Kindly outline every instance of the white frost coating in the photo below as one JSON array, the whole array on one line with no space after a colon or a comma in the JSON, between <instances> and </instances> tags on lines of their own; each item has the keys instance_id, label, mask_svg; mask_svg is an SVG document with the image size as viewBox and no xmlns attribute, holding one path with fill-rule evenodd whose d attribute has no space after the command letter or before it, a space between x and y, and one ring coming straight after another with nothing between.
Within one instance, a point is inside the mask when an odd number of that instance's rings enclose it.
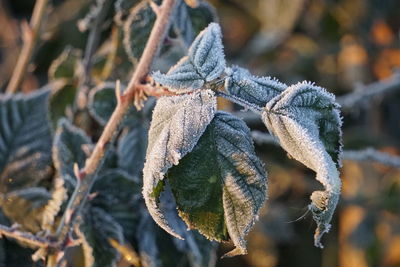
<instances>
[{"instance_id":1,"label":"white frost coating","mask_svg":"<svg viewBox=\"0 0 400 267\"><path fill-rule=\"evenodd\" d=\"M225 71L227 75L225 82L225 89L231 94L261 107L263 107L273 98L278 95L287 88L287 85L280 82L274 78L268 77L258 77L251 74L247 69L241 68L237 66L233 66L232 68L227 68Z\"/></svg>"},{"instance_id":2,"label":"white frost coating","mask_svg":"<svg viewBox=\"0 0 400 267\"><path fill-rule=\"evenodd\" d=\"M155 189L164 178L165 173L174 165L178 164L180 159L190 152L196 144L213 118L216 111L216 98L214 94L211 90L202 90L186 95L167 97L162 97L158 100L154 110L151 124L149 132L149 141L146 156L146 161L143 172L144 174L144 182L143 193L147 207L154 220L165 230L176 237L181 238L169 225L158 205L158 197L155 193Z\"/></svg>"},{"instance_id":3,"label":"white frost coating","mask_svg":"<svg viewBox=\"0 0 400 267\"><path fill-rule=\"evenodd\" d=\"M205 83L214 80L220 76L224 70L225 66L225 61L222 42L222 36L220 26L215 23L210 23L208 27L199 34L194 41L189 49L188 56L183 57L178 63L169 70L167 74L156 72L152 74L155 81L167 87L172 91L183 93L201 88Z\"/></svg>"},{"instance_id":4,"label":"white frost coating","mask_svg":"<svg viewBox=\"0 0 400 267\"><path fill-rule=\"evenodd\" d=\"M289 87L281 94L273 99L266 105L265 110L262 115L263 120L270 132L278 138L281 145L291 156L316 172L316 179L324 185L326 192L317 191L312 194L312 203L309 207L318 225L315 237L315 246L322 247L319 241L323 233L328 232L330 225L330 221L339 198L341 187L341 182L337 168L340 164L341 142L341 121L338 110L339 106L336 104L334 96L323 89L307 82L303 82Z\"/></svg>"}]
</instances>

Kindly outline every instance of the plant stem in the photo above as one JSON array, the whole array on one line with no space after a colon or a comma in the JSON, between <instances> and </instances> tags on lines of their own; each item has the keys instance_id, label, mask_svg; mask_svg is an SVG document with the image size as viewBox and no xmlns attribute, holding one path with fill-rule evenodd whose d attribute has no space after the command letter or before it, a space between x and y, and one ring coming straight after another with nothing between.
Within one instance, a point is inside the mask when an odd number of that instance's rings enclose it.
<instances>
[{"instance_id":1,"label":"plant stem","mask_svg":"<svg viewBox=\"0 0 400 267\"><path fill-rule=\"evenodd\" d=\"M47 247L52 245L50 241L44 238L41 238L34 235L30 233L17 230L15 228L2 225L0 225L0 237L3 235L7 237L15 239L23 242L27 244L33 245L39 247Z\"/></svg>"},{"instance_id":2,"label":"plant stem","mask_svg":"<svg viewBox=\"0 0 400 267\"><path fill-rule=\"evenodd\" d=\"M42 22L45 12L47 6L48 0L36 0L36 1L31 19L30 25L25 25L22 30L23 42L23 46L21 51L16 65L9 83L6 89L6 93L15 93L18 89L25 75L33 52L39 35Z\"/></svg>"},{"instance_id":3,"label":"plant stem","mask_svg":"<svg viewBox=\"0 0 400 267\"><path fill-rule=\"evenodd\" d=\"M118 132L118 128L131 105L133 101L139 106L144 93L142 84L150 69L153 60L169 28L170 19L176 0L165 0L159 8L158 15L142 56L131 79L125 92L119 96L119 89L117 85L117 97L118 103L114 111L96 145L90 157L86 160L85 165L82 169L75 172L80 182L75 192L69 201L68 206L56 233L56 238L61 244L61 249L65 244L70 232L73 228L74 222L82 209L96 177L97 172L100 168L105 154L107 150L107 145L110 144Z\"/></svg>"}]
</instances>

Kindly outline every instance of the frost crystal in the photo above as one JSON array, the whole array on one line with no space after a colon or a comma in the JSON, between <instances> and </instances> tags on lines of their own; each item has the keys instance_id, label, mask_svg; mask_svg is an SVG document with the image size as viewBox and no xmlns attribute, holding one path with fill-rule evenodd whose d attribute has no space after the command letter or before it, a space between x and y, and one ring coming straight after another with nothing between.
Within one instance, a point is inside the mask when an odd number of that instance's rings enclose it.
<instances>
[{"instance_id":1,"label":"frost crystal","mask_svg":"<svg viewBox=\"0 0 400 267\"><path fill-rule=\"evenodd\" d=\"M263 120L270 132L277 137L282 147L293 157L317 173L316 179L324 185L326 192L317 191L312 194L312 202L309 207L313 214L314 218L318 224L315 237L315 245L321 248L320 239L322 234L328 231L330 226L330 221L339 198L341 187L341 183L337 169L340 165L341 141L341 121L338 110L339 106L336 103L333 95L321 88L309 83L304 82L288 87L284 92L268 102L262 115Z\"/></svg>"},{"instance_id":2,"label":"frost crystal","mask_svg":"<svg viewBox=\"0 0 400 267\"><path fill-rule=\"evenodd\" d=\"M190 152L196 144L213 118L216 110L216 98L214 94L211 90L204 90L187 95L168 97L163 97L158 100L154 111L151 126L149 132L149 141L146 156L146 162L144 168L144 183L143 194L150 213L157 223L168 232L175 236L180 237L167 223L159 207L157 202L163 187L163 182L164 176L168 169L178 164L180 159Z\"/></svg>"},{"instance_id":3,"label":"frost crystal","mask_svg":"<svg viewBox=\"0 0 400 267\"><path fill-rule=\"evenodd\" d=\"M282 92L288 86L270 77L260 77L254 76L247 70L236 66L226 69L227 77L225 80L225 89L231 94L235 96L245 100L250 103L263 107L273 98Z\"/></svg>"},{"instance_id":4,"label":"frost crystal","mask_svg":"<svg viewBox=\"0 0 400 267\"><path fill-rule=\"evenodd\" d=\"M210 23L208 27L199 34L192 44L189 50L188 55L184 57L174 66L169 70L167 74L161 74L160 72L156 72L152 75L155 81L165 86L169 87L171 91L175 91L183 93L201 88L205 83L216 79L221 75L225 67L225 61L222 43L222 37L221 30L218 24L214 23Z\"/></svg>"}]
</instances>

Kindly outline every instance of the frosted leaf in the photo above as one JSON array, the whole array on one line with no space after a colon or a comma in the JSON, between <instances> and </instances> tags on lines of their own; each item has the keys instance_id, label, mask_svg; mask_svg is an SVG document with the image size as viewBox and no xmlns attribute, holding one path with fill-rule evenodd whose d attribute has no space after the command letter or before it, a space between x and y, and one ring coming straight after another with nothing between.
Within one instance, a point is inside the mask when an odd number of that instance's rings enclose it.
<instances>
[{"instance_id":1,"label":"frosted leaf","mask_svg":"<svg viewBox=\"0 0 400 267\"><path fill-rule=\"evenodd\" d=\"M309 207L317 224L317 228L315 236L315 246L322 247L320 239L323 234L329 230L331 219L339 198L341 188L338 167L340 167L341 141L341 121L339 113L339 107L333 95L327 92L322 88L313 85L309 83L304 82L288 87L284 92L273 99L266 105L265 110L262 114L263 120L270 132L277 137L282 147L294 158L316 172L316 179L324 185L326 191L321 193L320 191L314 192L312 196L312 202Z\"/></svg>"},{"instance_id":2,"label":"frosted leaf","mask_svg":"<svg viewBox=\"0 0 400 267\"><path fill-rule=\"evenodd\" d=\"M67 82L72 82L75 77L78 74L76 73L79 68L79 64L81 64L82 51L79 49L75 49L69 46L67 46L63 51L58 58L53 61L49 68L48 74L49 80L63 79Z\"/></svg>"},{"instance_id":3,"label":"frosted leaf","mask_svg":"<svg viewBox=\"0 0 400 267\"><path fill-rule=\"evenodd\" d=\"M225 89L231 94L235 96L245 100L250 103L263 107L273 98L278 95L287 88L287 85L282 83L275 79L270 77L261 77L253 76L248 70L235 66L226 70L227 76L225 79Z\"/></svg>"},{"instance_id":4,"label":"frosted leaf","mask_svg":"<svg viewBox=\"0 0 400 267\"><path fill-rule=\"evenodd\" d=\"M254 147L250 135L250 131L243 121L225 112L217 112L213 120L193 150L184 157L179 164L170 169L167 176L177 203L179 214L190 229L196 229L210 240L223 241L230 237L237 248L225 255L230 256L247 253L245 238L256 220L260 209L266 199L267 184L265 171L261 162L255 154Z\"/></svg>"},{"instance_id":5,"label":"frosted leaf","mask_svg":"<svg viewBox=\"0 0 400 267\"><path fill-rule=\"evenodd\" d=\"M136 5L140 3L140 0L116 0L114 4L115 13L114 18L115 23L119 26L122 26L126 18L129 14L132 8Z\"/></svg>"},{"instance_id":6,"label":"frosted leaf","mask_svg":"<svg viewBox=\"0 0 400 267\"><path fill-rule=\"evenodd\" d=\"M157 203L161 192L163 189L163 180L166 173L173 165L177 165L182 157L192 150L213 118L216 108L216 98L214 94L211 90L202 90L186 95L167 97L162 97L158 100L155 108L153 112L153 116L149 132L148 145L146 156L146 160L143 171L144 175L143 181L144 181L143 193L145 201L151 215L158 224L168 232L175 236L180 237L167 223Z\"/></svg>"},{"instance_id":7,"label":"frosted leaf","mask_svg":"<svg viewBox=\"0 0 400 267\"><path fill-rule=\"evenodd\" d=\"M201 32L196 38L189 49L188 56L184 57L174 66L169 70L167 74L161 74L160 72L156 72L152 75L156 82L168 87L173 91L181 92L181 93L190 91L201 88L205 82L213 81L221 75L225 67L225 61L222 43L222 36L220 26L215 23L210 23L208 27Z\"/></svg>"},{"instance_id":8,"label":"frosted leaf","mask_svg":"<svg viewBox=\"0 0 400 267\"><path fill-rule=\"evenodd\" d=\"M123 229L118 222L101 208L94 207L90 207L87 211L83 212L83 222L80 227L81 233L78 233L82 239L84 248L85 259L87 266L99 267L108 266L115 266L120 256L117 250L109 243L109 239L113 239L122 245L124 242Z\"/></svg>"},{"instance_id":9,"label":"frosted leaf","mask_svg":"<svg viewBox=\"0 0 400 267\"><path fill-rule=\"evenodd\" d=\"M49 108L48 115L51 121L52 125L52 130L55 131L57 127L59 120L64 117L65 118L67 117L66 112L67 110L72 108L76 97L77 89L77 85L73 82L67 82L61 86L52 88L51 94L49 98Z\"/></svg>"},{"instance_id":10,"label":"frosted leaf","mask_svg":"<svg viewBox=\"0 0 400 267\"><path fill-rule=\"evenodd\" d=\"M124 37L123 42L124 48L132 63L135 64L137 63L143 52L152 29L156 19L156 15L153 11L148 1L143 1L135 6L131 12L129 16L125 22L123 28Z\"/></svg>"},{"instance_id":11,"label":"frosted leaf","mask_svg":"<svg viewBox=\"0 0 400 267\"><path fill-rule=\"evenodd\" d=\"M63 179L69 179L69 177L75 177L73 164L77 163L80 168L82 168L84 164L87 157L86 153L83 149L83 146L91 145L92 144L90 139L82 129L78 128L73 125L69 121L65 119L61 119L58 126L57 130L55 134L52 154L55 167L58 172L59 172Z\"/></svg>"},{"instance_id":12,"label":"frosted leaf","mask_svg":"<svg viewBox=\"0 0 400 267\"><path fill-rule=\"evenodd\" d=\"M0 192L4 193L25 187L37 186L38 183L52 175L51 150L52 139L49 120L48 119L48 105L49 89L42 89L28 95L19 94L13 95L0 95Z\"/></svg>"},{"instance_id":13,"label":"frosted leaf","mask_svg":"<svg viewBox=\"0 0 400 267\"><path fill-rule=\"evenodd\" d=\"M189 47L192 43L198 33L206 27L209 23L217 21L217 17L215 9L208 3L204 1L201 0L197 1L195 6L190 6L189 2L180 1L177 5L175 12L173 26L176 33L182 40L185 46L185 47Z\"/></svg>"}]
</instances>

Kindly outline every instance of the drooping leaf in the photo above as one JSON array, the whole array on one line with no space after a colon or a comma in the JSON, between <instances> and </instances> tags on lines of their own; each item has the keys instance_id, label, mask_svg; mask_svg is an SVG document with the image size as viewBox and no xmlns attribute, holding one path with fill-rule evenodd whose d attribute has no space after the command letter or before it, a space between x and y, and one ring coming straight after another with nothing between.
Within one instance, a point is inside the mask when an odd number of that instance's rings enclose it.
<instances>
[{"instance_id":1,"label":"drooping leaf","mask_svg":"<svg viewBox=\"0 0 400 267\"><path fill-rule=\"evenodd\" d=\"M266 173L261 162L255 154L254 148L249 130L243 121L225 112L217 112L213 120L192 151L185 156L178 165L170 169L167 176L176 200L180 215L190 228L199 230L201 234L212 240L223 241L230 237L237 248L226 255L230 256L246 253L246 244L245 237L257 219L259 211L265 201L267 188Z\"/></svg>"},{"instance_id":2,"label":"drooping leaf","mask_svg":"<svg viewBox=\"0 0 400 267\"><path fill-rule=\"evenodd\" d=\"M195 38L195 36L211 22L216 22L217 18L215 10L211 5L204 1L196 1L195 5L190 6L189 2L180 1L176 8L176 13L174 17L174 29L177 34L183 41L187 48L190 46Z\"/></svg>"},{"instance_id":3,"label":"drooping leaf","mask_svg":"<svg viewBox=\"0 0 400 267\"><path fill-rule=\"evenodd\" d=\"M178 63L169 70L167 74L161 74L160 72L156 72L152 75L155 81L165 86L169 87L170 90L184 93L190 91L200 88L207 82L213 81L221 75L225 67L225 61L222 43L222 36L220 26L215 23L211 23L208 27L201 32L196 38L189 49L188 56L183 57Z\"/></svg>"},{"instance_id":4,"label":"drooping leaf","mask_svg":"<svg viewBox=\"0 0 400 267\"><path fill-rule=\"evenodd\" d=\"M86 134L83 130L72 125L69 121L65 119L60 119L57 130L55 134L52 154L55 167L64 179L69 179L75 177L74 170L74 164L77 163L80 168L82 168L87 157L86 152L85 154L84 146L88 146L92 145L90 138Z\"/></svg>"},{"instance_id":5,"label":"drooping leaf","mask_svg":"<svg viewBox=\"0 0 400 267\"><path fill-rule=\"evenodd\" d=\"M91 90L89 97L89 101L88 105L89 109L89 113L95 118L97 122L104 126L108 121L116 107L117 103L115 92L115 84L110 82L106 82L99 85ZM138 114L135 108L132 106L126 117L125 123L130 124L135 122Z\"/></svg>"},{"instance_id":6,"label":"drooping leaf","mask_svg":"<svg viewBox=\"0 0 400 267\"><path fill-rule=\"evenodd\" d=\"M66 112L68 108L72 108L76 96L77 90L77 86L74 84L64 83L59 87L52 90L49 101L49 116L52 124L52 128L55 130L57 127L59 119L67 116Z\"/></svg>"},{"instance_id":7,"label":"drooping leaf","mask_svg":"<svg viewBox=\"0 0 400 267\"><path fill-rule=\"evenodd\" d=\"M47 203L51 199L51 195L45 188L41 187L33 187L25 189L17 190L8 193L3 195L1 201L1 207L4 213L12 222L20 224L24 229L29 231L35 233L42 230L41 225L43 212Z\"/></svg>"},{"instance_id":8,"label":"drooping leaf","mask_svg":"<svg viewBox=\"0 0 400 267\"><path fill-rule=\"evenodd\" d=\"M135 126L129 127L123 134L120 139L118 145L118 166L131 175L135 177L141 177L141 173L143 169L145 159L147 143L147 131L142 124L138 124Z\"/></svg>"},{"instance_id":9,"label":"drooping leaf","mask_svg":"<svg viewBox=\"0 0 400 267\"><path fill-rule=\"evenodd\" d=\"M156 19L156 15L153 11L148 1L144 1L134 7L124 24L124 38L123 42L124 46L126 52L133 64L137 63L143 52L152 29Z\"/></svg>"},{"instance_id":10,"label":"drooping leaf","mask_svg":"<svg viewBox=\"0 0 400 267\"><path fill-rule=\"evenodd\" d=\"M93 187L92 192L95 196L91 203L91 207L101 208L114 218L123 228L125 236L131 241L135 233L135 229L138 222L138 216L137 207L138 203L141 198L141 186L138 182L133 180L128 174L121 170L116 169L114 170L107 170L100 173Z\"/></svg>"},{"instance_id":11,"label":"drooping leaf","mask_svg":"<svg viewBox=\"0 0 400 267\"><path fill-rule=\"evenodd\" d=\"M288 87L284 92L273 99L267 104L262 115L263 120L270 132L277 137L282 147L294 158L316 172L316 179L324 185L326 191L315 191L311 197L312 202L309 207L317 224L317 228L315 236L315 246L322 247L320 239L324 233L329 231L331 219L339 198L341 186L339 175L338 167L340 167L341 141L341 121L339 113L339 107L333 95L328 93L322 88L304 82Z\"/></svg>"},{"instance_id":12,"label":"drooping leaf","mask_svg":"<svg viewBox=\"0 0 400 267\"><path fill-rule=\"evenodd\" d=\"M163 186L164 175L173 165L177 165L182 157L192 150L214 116L216 108L216 98L214 94L211 90L202 90L186 95L167 97L162 97L158 100L153 113L153 117L150 128L148 146L146 154L146 162L143 171L144 175L143 179L144 183L143 194L150 213L156 222L168 232L173 235L178 236L172 228L170 228L158 206L157 202Z\"/></svg>"},{"instance_id":13,"label":"drooping leaf","mask_svg":"<svg viewBox=\"0 0 400 267\"><path fill-rule=\"evenodd\" d=\"M91 253L91 255L85 255L86 261L94 260L93 265L87 265L90 266L96 267L111 266L116 266L116 263L120 256L114 247L113 248L109 242L109 238L115 240L120 244L124 244L123 229L115 219L106 212L100 208L90 207L87 211L83 213L84 217L80 228L83 234L86 248L84 246L84 253Z\"/></svg>"},{"instance_id":14,"label":"drooping leaf","mask_svg":"<svg viewBox=\"0 0 400 267\"><path fill-rule=\"evenodd\" d=\"M48 107L47 100L48 102L49 89L42 89L29 95L0 95L0 192L7 192L29 186L36 186L38 182L46 178L52 174L51 161L51 146L52 140L49 121L47 113Z\"/></svg>"},{"instance_id":15,"label":"drooping leaf","mask_svg":"<svg viewBox=\"0 0 400 267\"><path fill-rule=\"evenodd\" d=\"M270 77L261 77L253 76L248 70L235 66L226 70L227 76L225 79L225 89L231 94L235 96L245 100L250 103L263 107L273 98L278 95L287 88L287 85L281 83L275 79Z\"/></svg>"},{"instance_id":16,"label":"drooping leaf","mask_svg":"<svg viewBox=\"0 0 400 267\"><path fill-rule=\"evenodd\" d=\"M53 61L49 69L48 75L50 80L62 79L67 81L70 83L76 76L78 72L79 68L79 64L81 64L82 51L78 49L74 49L68 45L57 59Z\"/></svg>"}]
</instances>

